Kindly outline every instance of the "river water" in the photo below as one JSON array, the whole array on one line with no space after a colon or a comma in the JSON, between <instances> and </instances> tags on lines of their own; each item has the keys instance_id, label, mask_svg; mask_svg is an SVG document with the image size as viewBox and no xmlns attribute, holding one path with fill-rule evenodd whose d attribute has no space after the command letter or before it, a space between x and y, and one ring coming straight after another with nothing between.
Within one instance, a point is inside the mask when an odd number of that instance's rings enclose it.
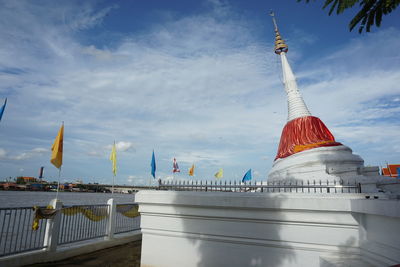
<instances>
[{"instance_id":1,"label":"river water","mask_svg":"<svg viewBox=\"0 0 400 267\"><path fill-rule=\"evenodd\" d=\"M19 207L47 206L51 200L56 197L56 192L44 192L22 191L6 191L0 190L0 208ZM121 204L126 203L130 203L134 202L134 194L126 194L96 193L72 192L59 192L58 199L62 201L64 205L83 205L102 204L106 204L108 199L114 198L116 202Z\"/></svg>"}]
</instances>

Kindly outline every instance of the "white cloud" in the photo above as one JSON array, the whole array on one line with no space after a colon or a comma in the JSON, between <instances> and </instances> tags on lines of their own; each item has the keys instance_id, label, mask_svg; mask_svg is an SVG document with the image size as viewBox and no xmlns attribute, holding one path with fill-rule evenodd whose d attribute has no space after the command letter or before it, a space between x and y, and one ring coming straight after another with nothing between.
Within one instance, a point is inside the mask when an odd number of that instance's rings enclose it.
<instances>
[{"instance_id":1,"label":"white cloud","mask_svg":"<svg viewBox=\"0 0 400 267\"><path fill-rule=\"evenodd\" d=\"M97 145L97 146L91 141L82 142L76 141L79 143L83 146L89 148L89 151L86 152L87 155L93 157L100 157L100 158L104 157L108 157L111 152L112 148L112 145L110 144L102 147ZM116 148L117 154L120 152L135 151L134 143L125 141L118 141L120 142L116 142Z\"/></svg>"},{"instance_id":2,"label":"white cloud","mask_svg":"<svg viewBox=\"0 0 400 267\"><path fill-rule=\"evenodd\" d=\"M7 153L5 149L0 148L0 159L5 159L7 155Z\"/></svg>"},{"instance_id":3,"label":"white cloud","mask_svg":"<svg viewBox=\"0 0 400 267\"><path fill-rule=\"evenodd\" d=\"M225 163L229 162L232 156L229 152L222 151L220 152L212 150L206 150L206 149L203 151L185 152L181 152L177 154L175 158L177 159L178 163L183 162L181 163L185 163L189 165L194 164L192 163L198 164L200 163L205 165L206 164L217 166L219 166ZM169 162L172 162L172 160L168 159Z\"/></svg>"},{"instance_id":4,"label":"white cloud","mask_svg":"<svg viewBox=\"0 0 400 267\"><path fill-rule=\"evenodd\" d=\"M64 23L68 23L70 28L73 30L84 30L95 26L101 23L106 15L110 13L113 9L117 9L119 7L116 5L112 5L108 7L102 9L98 11L94 10L92 6L88 4L83 3L83 6L76 12L69 14L70 18L66 18L64 14L63 19Z\"/></svg>"},{"instance_id":5,"label":"white cloud","mask_svg":"<svg viewBox=\"0 0 400 267\"><path fill-rule=\"evenodd\" d=\"M113 55L110 51L98 49L93 45L90 45L90 46L82 48L82 53L87 54L93 56L97 59L107 60L108 59L112 59Z\"/></svg>"},{"instance_id":6,"label":"white cloud","mask_svg":"<svg viewBox=\"0 0 400 267\"><path fill-rule=\"evenodd\" d=\"M119 141L115 143L116 148L117 152L122 152L131 151L135 149L134 144L131 142L123 141ZM112 145L108 145L105 147L107 151L111 151L112 147Z\"/></svg>"},{"instance_id":7,"label":"white cloud","mask_svg":"<svg viewBox=\"0 0 400 267\"><path fill-rule=\"evenodd\" d=\"M104 156L104 152L100 151L90 151L86 153L88 154L87 155L94 157L102 157Z\"/></svg>"},{"instance_id":8,"label":"white cloud","mask_svg":"<svg viewBox=\"0 0 400 267\"><path fill-rule=\"evenodd\" d=\"M50 151L49 149L41 148L35 148L31 150L20 153L15 155L11 155L4 149L0 148L0 159L14 160L17 161L25 160L40 156L46 153L50 153Z\"/></svg>"},{"instance_id":9,"label":"white cloud","mask_svg":"<svg viewBox=\"0 0 400 267\"><path fill-rule=\"evenodd\" d=\"M127 182L131 184L144 184L145 180L146 179L138 177L135 175L129 175L127 179Z\"/></svg>"},{"instance_id":10,"label":"white cloud","mask_svg":"<svg viewBox=\"0 0 400 267\"><path fill-rule=\"evenodd\" d=\"M49 152L49 149L41 148L35 148L30 152L40 154Z\"/></svg>"},{"instance_id":11,"label":"white cloud","mask_svg":"<svg viewBox=\"0 0 400 267\"><path fill-rule=\"evenodd\" d=\"M134 146L133 143L129 142L120 141L116 143L116 149L119 151L126 152L124 151L134 150Z\"/></svg>"}]
</instances>

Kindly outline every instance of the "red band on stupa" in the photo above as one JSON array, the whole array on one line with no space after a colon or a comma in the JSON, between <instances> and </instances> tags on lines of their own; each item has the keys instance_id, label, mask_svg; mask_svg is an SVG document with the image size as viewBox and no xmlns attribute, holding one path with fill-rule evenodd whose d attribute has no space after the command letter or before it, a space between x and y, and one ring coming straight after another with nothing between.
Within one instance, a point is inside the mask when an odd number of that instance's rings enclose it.
<instances>
[{"instance_id":1,"label":"red band on stupa","mask_svg":"<svg viewBox=\"0 0 400 267\"><path fill-rule=\"evenodd\" d=\"M285 126L282 132L279 146L277 155L275 159L284 158L299 152L319 147L334 146L342 145L338 142L336 142L332 134L322 121L318 118L313 116L307 116L294 119L288 122Z\"/></svg>"}]
</instances>

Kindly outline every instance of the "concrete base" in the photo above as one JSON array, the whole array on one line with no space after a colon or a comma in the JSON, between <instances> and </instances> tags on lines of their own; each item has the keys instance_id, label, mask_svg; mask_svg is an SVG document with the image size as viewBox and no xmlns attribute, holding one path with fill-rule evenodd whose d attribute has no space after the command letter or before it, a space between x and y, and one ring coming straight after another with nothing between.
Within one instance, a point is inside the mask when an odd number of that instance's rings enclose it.
<instances>
[{"instance_id":1,"label":"concrete base","mask_svg":"<svg viewBox=\"0 0 400 267\"><path fill-rule=\"evenodd\" d=\"M141 191L135 196L140 208L142 235L142 251L141 262L142 266L162 267L177 266L315 266L388 266L400 263L400 201L385 199L385 195L377 194L378 200L371 197L367 200L365 194L303 194L199 192Z\"/></svg>"},{"instance_id":2,"label":"concrete base","mask_svg":"<svg viewBox=\"0 0 400 267\"><path fill-rule=\"evenodd\" d=\"M281 180L285 180L296 181L303 180L305 181L314 179L323 181L328 180L329 182L338 181L341 179L347 179L354 176L360 175L359 171L364 165L364 161L360 156L353 154L351 149L347 146L341 145L342 146L321 147L303 151L282 159L278 159L274 162L271 170L268 176L268 181Z\"/></svg>"},{"instance_id":3,"label":"concrete base","mask_svg":"<svg viewBox=\"0 0 400 267\"><path fill-rule=\"evenodd\" d=\"M379 174L379 167L364 167L364 161L360 156L353 154L351 149L347 146L341 145L342 146L322 147L316 148L300 152L283 159L279 159L274 162L271 170L268 175L268 181L283 181L295 183L295 182L320 181L324 183L327 181L330 183L343 181L345 183L360 183L362 187L362 192L377 192L382 191L386 192L387 187L385 186L378 188L376 184L390 184L389 187L396 192L400 192L400 188L393 188L393 178L384 177ZM394 192L389 190L387 192Z\"/></svg>"}]
</instances>

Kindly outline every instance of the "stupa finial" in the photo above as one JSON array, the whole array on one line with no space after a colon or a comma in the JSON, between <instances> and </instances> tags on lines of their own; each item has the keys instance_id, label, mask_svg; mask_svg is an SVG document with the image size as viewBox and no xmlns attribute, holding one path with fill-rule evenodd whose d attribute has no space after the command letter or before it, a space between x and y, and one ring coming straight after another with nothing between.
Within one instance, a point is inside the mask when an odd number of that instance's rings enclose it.
<instances>
[{"instance_id":1,"label":"stupa finial","mask_svg":"<svg viewBox=\"0 0 400 267\"><path fill-rule=\"evenodd\" d=\"M276 34L275 41L275 52L276 54L280 54L283 52L287 53L288 51L288 47L284 40L282 39L280 34L278 28L276 21L274 12L272 11L271 10L270 15L272 18L274 26L275 34Z\"/></svg>"}]
</instances>

